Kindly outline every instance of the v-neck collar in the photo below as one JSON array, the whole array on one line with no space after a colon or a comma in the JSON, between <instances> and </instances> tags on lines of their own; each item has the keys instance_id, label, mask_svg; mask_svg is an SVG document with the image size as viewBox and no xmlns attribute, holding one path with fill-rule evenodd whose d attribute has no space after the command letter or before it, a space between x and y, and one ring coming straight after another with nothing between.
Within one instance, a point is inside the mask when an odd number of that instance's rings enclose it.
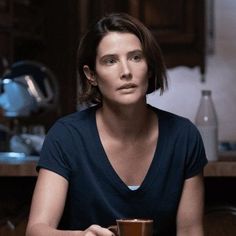
<instances>
[{"instance_id":1,"label":"v-neck collar","mask_svg":"<svg viewBox=\"0 0 236 236\"><path fill-rule=\"evenodd\" d=\"M146 175L143 181L140 186L137 190L131 190L123 181L114 169L109 160L102 144L98 130L96 119L96 112L97 108L93 110L93 118L92 116L93 122L92 121L93 127L93 132L96 137L97 143L96 141L97 148L96 146L96 150L98 150L100 158L99 161L105 168L108 179L113 186L123 194L144 194L148 189L148 188L152 186L153 181L157 179L157 176L159 172L160 164L160 159L161 153L163 150L164 145L163 142L164 142L163 133L162 122L163 122L159 109L152 107L149 105L150 108L155 112L158 117L157 129L159 127L159 131L158 138L153 158Z\"/></svg>"}]
</instances>

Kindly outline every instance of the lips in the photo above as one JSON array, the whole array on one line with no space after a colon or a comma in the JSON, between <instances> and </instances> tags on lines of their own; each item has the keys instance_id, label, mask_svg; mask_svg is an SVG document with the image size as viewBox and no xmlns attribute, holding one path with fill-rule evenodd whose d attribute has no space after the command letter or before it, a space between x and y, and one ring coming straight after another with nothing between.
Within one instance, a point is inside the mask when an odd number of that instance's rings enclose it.
<instances>
[{"instance_id":1,"label":"lips","mask_svg":"<svg viewBox=\"0 0 236 236\"><path fill-rule=\"evenodd\" d=\"M126 84L125 84L118 88L118 90L127 89L133 88L137 87L137 85L132 83L128 83Z\"/></svg>"}]
</instances>

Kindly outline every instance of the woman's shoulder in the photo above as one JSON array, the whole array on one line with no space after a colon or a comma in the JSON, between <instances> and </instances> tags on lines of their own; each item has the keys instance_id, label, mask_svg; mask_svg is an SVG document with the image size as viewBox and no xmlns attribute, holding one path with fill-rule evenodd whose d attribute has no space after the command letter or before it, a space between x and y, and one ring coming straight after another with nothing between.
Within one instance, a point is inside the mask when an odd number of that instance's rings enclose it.
<instances>
[{"instance_id":1,"label":"woman's shoulder","mask_svg":"<svg viewBox=\"0 0 236 236\"><path fill-rule=\"evenodd\" d=\"M72 113L59 118L56 122L56 123L71 124L71 123L74 124L76 123L77 124L92 122L93 121L95 117L95 114L97 107L95 106L87 108L86 108L82 110L78 111Z\"/></svg>"},{"instance_id":2,"label":"woman's shoulder","mask_svg":"<svg viewBox=\"0 0 236 236\"><path fill-rule=\"evenodd\" d=\"M83 130L87 128L87 127L91 127L96 122L95 117L95 112L97 108L94 106L95 107L90 107L80 111L77 111L73 113L63 116L57 119L51 127L50 126L49 133L53 132L54 133L60 133L65 131L66 130L70 130L74 129L79 130Z\"/></svg>"}]
</instances>

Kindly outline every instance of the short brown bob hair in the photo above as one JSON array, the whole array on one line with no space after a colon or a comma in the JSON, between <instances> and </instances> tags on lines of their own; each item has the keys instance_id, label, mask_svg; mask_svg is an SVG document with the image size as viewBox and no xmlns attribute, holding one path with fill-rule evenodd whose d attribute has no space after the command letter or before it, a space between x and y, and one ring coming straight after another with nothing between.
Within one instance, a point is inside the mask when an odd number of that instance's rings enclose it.
<instances>
[{"instance_id":1,"label":"short brown bob hair","mask_svg":"<svg viewBox=\"0 0 236 236\"><path fill-rule=\"evenodd\" d=\"M166 66L165 66L160 48L154 37L148 28L143 25L140 21L133 17L125 13L112 13L102 18L92 26L82 38L80 42L77 54L78 83L78 95L79 103L94 104L102 102L102 96L97 86L91 85L85 75L83 69L84 65L87 65L92 71L96 71L95 64L96 58L98 45L105 35L110 32L114 32L131 33L137 36L141 43L143 52L145 57L147 61L149 73L151 75L149 79L149 83L147 91L147 94L151 93L159 89L161 94L167 86Z\"/></svg>"}]
</instances>

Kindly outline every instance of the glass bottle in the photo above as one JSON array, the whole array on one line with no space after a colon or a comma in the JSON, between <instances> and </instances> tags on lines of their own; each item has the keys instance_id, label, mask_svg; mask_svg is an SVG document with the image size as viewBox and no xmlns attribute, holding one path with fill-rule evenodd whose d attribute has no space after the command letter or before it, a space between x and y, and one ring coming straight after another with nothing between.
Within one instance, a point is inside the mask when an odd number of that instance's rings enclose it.
<instances>
[{"instance_id":1,"label":"glass bottle","mask_svg":"<svg viewBox=\"0 0 236 236\"><path fill-rule=\"evenodd\" d=\"M217 116L212 98L211 94L211 90L202 90L202 94L196 116L195 121L195 123L202 137L205 148L207 159L210 161L216 161L218 158L218 125Z\"/></svg>"}]
</instances>

